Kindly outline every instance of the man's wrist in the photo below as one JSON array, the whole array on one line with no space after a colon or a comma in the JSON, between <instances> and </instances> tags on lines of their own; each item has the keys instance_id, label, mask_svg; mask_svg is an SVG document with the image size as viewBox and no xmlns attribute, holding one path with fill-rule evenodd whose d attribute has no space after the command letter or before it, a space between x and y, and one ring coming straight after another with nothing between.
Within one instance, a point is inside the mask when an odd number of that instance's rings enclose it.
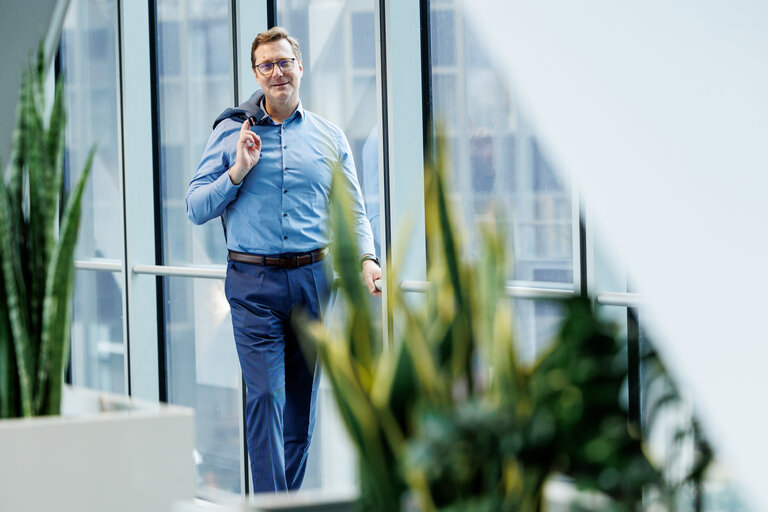
<instances>
[{"instance_id":1,"label":"man's wrist","mask_svg":"<svg viewBox=\"0 0 768 512\"><path fill-rule=\"evenodd\" d=\"M237 163L228 169L228 174L231 181L233 185L237 186L241 183L244 178L244 172L239 168Z\"/></svg>"},{"instance_id":2,"label":"man's wrist","mask_svg":"<svg viewBox=\"0 0 768 512\"><path fill-rule=\"evenodd\" d=\"M374 256L376 255L371 254L367 254L363 255L361 259L361 266L362 264L363 266L366 261L373 261L376 265L380 267L380 265L379 260Z\"/></svg>"}]
</instances>

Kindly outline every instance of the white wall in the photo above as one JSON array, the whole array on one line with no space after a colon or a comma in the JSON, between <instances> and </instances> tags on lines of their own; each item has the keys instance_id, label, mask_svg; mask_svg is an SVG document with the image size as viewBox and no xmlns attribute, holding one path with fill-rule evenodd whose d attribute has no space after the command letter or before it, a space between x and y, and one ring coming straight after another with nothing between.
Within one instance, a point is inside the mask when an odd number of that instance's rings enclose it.
<instances>
[{"instance_id":1,"label":"white wall","mask_svg":"<svg viewBox=\"0 0 768 512\"><path fill-rule=\"evenodd\" d=\"M4 68L0 76L0 140L0 165L8 162L12 135L15 124L15 114L22 69L26 69L40 44L43 39L46 55L50 60L57 48L63 20L69 0L32 0L21 2L3 0L0 10L0 62Z\"/></svg>"},{"instance_id":2,"label":"white wall","mask_svg":"<svg viewBox=\"0 0 768 512\"><path fill-rule=\"evenodd\" d=\"M644 315L665 359L683 385L692 390L696 406L721 457L732 466L738 480L752 493L753 504L768 503L768 488L763 483L768 446L765 439L768 344L764 318L768 280L768 200L768 64L768 4L758 1L719 2L686 0L672 3L656 0L634 4L604 0L590 2L477 0L465 1L468 14L496 48L493 54L523 101L557 168L576 179L601 231L605 233L618 261L626 262L637 287L651 300Z\"/></svg>"}]
</instances>

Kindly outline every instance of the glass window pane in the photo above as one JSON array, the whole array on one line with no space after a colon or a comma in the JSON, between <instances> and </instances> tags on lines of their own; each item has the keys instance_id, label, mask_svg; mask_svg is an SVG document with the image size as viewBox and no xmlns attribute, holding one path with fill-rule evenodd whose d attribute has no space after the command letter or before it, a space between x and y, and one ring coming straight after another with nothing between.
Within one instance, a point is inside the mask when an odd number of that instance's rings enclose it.
<instances>
[{"instance_id":1,"label":"glass window pane","mask_svg":"<svg viewBox=\"0 0 768 512\"><path fill-rule=\"evenodd\" d=\"M515 333L518 350L521 360L525 364L533 364L537 358L549 347L560 326L560 323L563 319L563 310L562 305L554 301L519 299L514 299L513 304Z\"/></svg>"},{"instance_id":2,"label":"glass window pane","mask_svg":"<svg viewBox=\"0 0 768 512\"><path fill-rule=\"evenodd\" d=\"M222 281L213 279L164 278L166 305L165 313L168 394L169 402L195 408L195 416L197 483L198 492L205 496L218 496L222 492L241 493L241 466L240 419L241 401L239 388L240 374L232 331L232 323Z\"/></svg>"},{"instance_id":3,"label":"glass window pane","mask_svg":"<svg viewBox=\"0 0 768 512\"><path fill-rule=\"evenodd\" d=\"M118 141L117 58L115 43L116 0L72 0L63 27L61 43L61 69L66 89L67 124L65 165L67 172L67 187L73 186L79 178L91 146L97 145L91 175L84 193L80 234L76 255L77 259L104 258L121 260L123 252L122 199L119 166Z\"/></svg>"},{"instance_id":4,"label":"glass window pane","mask_svg":"<svg viewBox=\"0 0 768 512\"><path fill-rule=\"evenodd\" d=\"M433 67L446 66L455 66L457 57L456 54L456 40L452 37L448 37L437 40L433 39L431 43L431 63ZM440 8L432 8L430 14L430 22L434 32L435 27L440 27L440 30L452 34L455 32L454 25L454 12L452 9Z\"/></svg>"},{"instance_id":5,"label":"glass window pane","mask_svg":"<svg viewBox=\"0 0 768 512\"><path fill-rule=\"evenodd\" d=\"M470 249L477 246L478 226L495 209L499 210L502 222L507 226L507 236L514 263L508 274L508 279L569 284L573 282L573 251L571 189L554 171L534 132L528 124L510 88L496 68L491 49L485 47L473 27L467 24L459 11L449 4L435 2L430 9L430 31L433 118L444 128L452 170L449 190L452 204L460 211Z\"/></svg>"},{"instance_id":6,"label":"glass window pane","mask_svg":"<svg viewBox=\"0 0 768 512\"><path fill-rule=\"evenodd\" d=\"M352 49L353 53L353 67L361 69L375 69L375 43L374 39L375 33L374 29L375 18L374 13L370 11L364 11L362 12L353 12L351 16L352 36L352 40L356 42Z\"/></svg>"},{"instance_id":7,"label":"glass window pane","mask_svg":"<svg viewBox=\"0 0 768 512\"><path fill-rule=\"evenodd\" d=\"M594 294L609 292L632 292L626 265L610 251L609 239L604 236L597 225L588 217L587 224L592 236L588 239L593 257L588 271L593 282Z\"/></svg>"},{"instance_id":8,"label":"glass window pane","mask_svg":"<svg viewBox=\"0 0 768 512\"><path fill-rule=\"evenodd\" d=\"M123 289L122 272L81 270L76 272L73 311L71 346L72 356L72 382L77 385L120 394L127 394L125 372L125 347L123 331L123 311L122 307Z\"/></svg>"},{"instance_id":9,"label":"glass window pane","mask_svg":"<svg viewBox=\"0 0 768 512\"><path fill-rule=\"evenodd\" d=\"M234 91L230 7L230 2L223 0L197 0L182 2L171 0L157 0L157 49L160 134L160 177L162 212L163 262L169 265L210 264L223 264L227 261L222 226L214 220L201 227L194 226L186 217L185 195L188 185L197 167L204 147L210 134L213 121L224 109L234 105Z\"/></svg>"},{"instance_id":10,"label":"glass window pane","mask_svg":"<svg viewBox=\"0 0 768 512\"><path fill-rule=\"evenodd\" d=\"M72 0L65 18L61 40L61 75L64 81L67 119L65 166L67 188L71 188L79 179L88 154L93 144L97 147L89 180L84 192L80 230L76 254L77 260L104 259L120 264L123 257L122 195L119 167L116 26L117 5L115 0ZM125 342L123 332L123 272L93 271L78 271L75 275L75 286L72 327L72 380L74 384L117 393L126 393L125 358Z\"/></svg>"}]
</instances>

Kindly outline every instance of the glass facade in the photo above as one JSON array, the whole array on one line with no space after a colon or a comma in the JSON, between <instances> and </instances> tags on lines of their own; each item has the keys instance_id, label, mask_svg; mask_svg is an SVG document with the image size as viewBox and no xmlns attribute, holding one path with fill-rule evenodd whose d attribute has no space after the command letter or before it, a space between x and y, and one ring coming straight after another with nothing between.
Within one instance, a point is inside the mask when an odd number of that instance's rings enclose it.
<instances>
[{"instance_id":1,"label":"glass facade","mask_svg":"<svg viewBox=\"0 0 768 512\"><path fill-rule=\"evenodd\" d=\"M126 318L130 283L123 271L126 252L124 220L132 217L123 189L122 136L129 130L156 130L155 181L146 183L146 194L155 198L155 226L146 226L147 244L154 244L157 268L184 267L189 273L224 270L226 251L222 227L216 220L196 227L186 218L185 194L218 113L235 103L236 83L252 76L232 49L257 33L259 23L235 17L244 2L224 0L156 0L146 5L148 18L154 22L149 48L154 59L152 104L132 104L121 90L121 57L120 36L129 41L133 34L119 35L119 0L71 0L61 39L60 70L65 82L68 112L66 164L68 187L76 181L92 142L98 143L92 176L85 193L76 278L72 330L72 381L76 384L119 393L128 393L129 322ZM579 258L586 258L589 292L627 292L626 274L601 249L599 234L588 234L587 247L579 246L576 195L553 169L524 109L503 77L476 27L469 25L454 0L432 0L429 4L428 62L420 63L429 79L427 94L435 122L426 129L445 138L451 162L449 192L453 209L463 222L468 253L478 246L479 225L496 213L505 227L512 261L507 276L509 286L525 286L535 298L510 298L516 314L515 333L523 361L530 362L547 346L561 319L561 310L548 291L572 292L585 276L579 275ZM158 397L195 409L197 494L221 502L245 492L248 472L242 428L243 391L223 281L219 276L168 276L158 271L158 315L145 321L158 323ZM386 125L379 124L396 110L382 100L399 61L422 56L420 47L387 61L389 77L380 73L390 39L379 34L379 3L374 0L288 0L277 3L276 20L301 42L304 71L300 94L304 107L337 124L348 136L379 257L387 251L383 234L385 177L409 181L397 168L381 169L381 151L397 152L384 144ZM355 484L355 459L328 387L322 383L315 435L303 489L328 489ZM153 110L155 126L124 126L120 107ZM615 320L621 330L628 331L626 307L601 307L601 313ZM384 317L382 300L369 299L376 318ZM421 141L423 130L420 122L412 122L412 137ZM238 91L241 98L249 97L251 89ZM388 226L395 238L399 226Z\"/></svg>"}]
</instances>

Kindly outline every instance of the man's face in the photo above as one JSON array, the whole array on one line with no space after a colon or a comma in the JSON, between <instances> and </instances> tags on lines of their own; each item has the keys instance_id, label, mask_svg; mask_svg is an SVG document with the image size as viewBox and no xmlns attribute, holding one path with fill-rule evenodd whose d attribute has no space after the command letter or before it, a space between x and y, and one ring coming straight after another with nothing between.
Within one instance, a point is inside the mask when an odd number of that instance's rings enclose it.
<instances>
[{"instance_id":1,"label":"man's face","mask_svg":"<svg viewBox=\"0 0 768 512\"><path fill-rule=\"evenodd\" d=\"M271 73L264 75L258 68L259 64L267 62L274 62L286 59L296 58L287 39L280 40L258 46L254 53L256 66L253 71L257 81L264 92L267 105L277 107L285 105L290 106L298 102L300 84L303 71L302 62L297 59L293 61L294 65L293 69L286 71L281 70L277 64L274 65Z\"/></svg>"}]
</instances>

